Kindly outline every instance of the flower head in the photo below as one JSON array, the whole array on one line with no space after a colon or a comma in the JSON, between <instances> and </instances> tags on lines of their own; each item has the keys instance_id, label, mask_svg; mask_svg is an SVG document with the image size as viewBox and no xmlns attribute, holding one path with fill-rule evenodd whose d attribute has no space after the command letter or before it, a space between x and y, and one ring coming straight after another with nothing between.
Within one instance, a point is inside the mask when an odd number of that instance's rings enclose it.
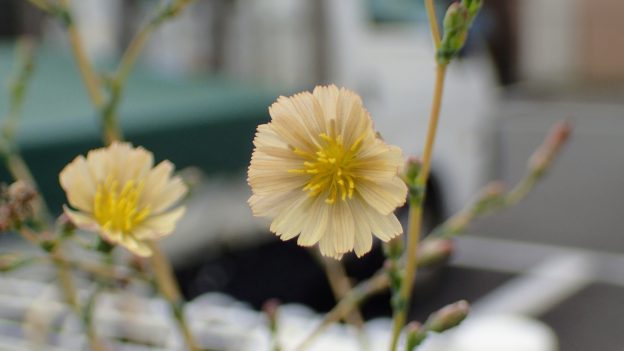
<instances>
[{"instance_id":1,"label":"flower head","mask_svg":"<svg viewBox=\"0 0 624 351\"><path fill-rule=\"evenodd\" d=\"M248 181L254 193L248 201L255 216L267 216L273 219L270 229L284 241L298 236L298 245L311 246L318 242L323 255L339 258L345 253L354 251L359 257L371 250L372 244L372 234L385 241L401 233L402 228L393 211L406 201L407 187L398 174L404 162L399 148L385 144L378 136L373 128L371 119L360 98L353 92L332 86L314 88L313 93L306 92L290 97L281 97L268 109L272 118L270 123L259 126L254 142L255 147L248 173Z\"/></svg>"},{"instance_id":2,"label":"flower head","mask_svg":"<svg viewBox=\"0 0 624 351\"><path fill-rule=\"evenodd\" d=\"M168 161L163 161L155 167L152 153L140 147L134 148L131 144L115 142L111 146L90 151L85 159L82 155L77 157L60 172L60 182L67 195L69 203L74 209L64 206L64 212L78 228L99 232L106 240L122 245L139 256L148 256L152 253L146 242L170 234L174 229L177 222L184 213L184 207L171 208L187 193L187 188L180 178L172 175L175 166Z\"/></svg>"}]
</instances>

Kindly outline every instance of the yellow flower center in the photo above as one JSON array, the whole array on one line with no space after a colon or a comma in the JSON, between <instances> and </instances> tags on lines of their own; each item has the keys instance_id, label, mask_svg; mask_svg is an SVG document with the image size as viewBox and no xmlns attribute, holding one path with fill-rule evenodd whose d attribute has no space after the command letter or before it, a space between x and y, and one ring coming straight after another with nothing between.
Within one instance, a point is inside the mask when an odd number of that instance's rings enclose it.
<instances>
[{"instance_id":1,"label":"yellow flower center","mask_svg":"<svg viewBox=\"0 0 624 351\"><path fill-rule=\"evenodd\" d=\"M125 234L129 233L145 220L150 213L149 205L139 209L139 200L144 187L144 183L131 180L127 181L121 188L118 181L109 176L105 182L98 184L94 200L94 216L99 224L106 230L114 232L121 232Z\"/></svg>"},{"instance_id":2,"label":"yellow flower center","mask_svg":"<svg viewBox=\"0 0 624 351\"><path fill-rule=\"evenodd\" d=\"M325 199L325 203L332 204L339 198L344 201L353 197L356 186L355 180L356 176L353 169L357 162L356 155L360 148L364 135L359 138L350 147L346 147L343 142L341 134L336 137L331 137L325 133L318 135L321 139L321 145L314 154L295 148L293 150L296 154L305 158L306 160L303 165L303 169L293 169L288 171L292 173L298 173L310 175L310 178L303 189L305 191L309 191L310 196L317 196L327 192L329 196Z\"/></svg>"}]
</instances>

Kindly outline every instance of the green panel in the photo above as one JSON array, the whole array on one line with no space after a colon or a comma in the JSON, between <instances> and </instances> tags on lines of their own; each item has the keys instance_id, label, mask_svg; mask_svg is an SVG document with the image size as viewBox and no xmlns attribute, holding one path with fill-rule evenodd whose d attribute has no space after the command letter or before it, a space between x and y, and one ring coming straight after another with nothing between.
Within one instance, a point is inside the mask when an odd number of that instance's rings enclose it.
<instances>
[{"instance_id":1,"label":"green panel","mask_svg":"<svg viewBox=\"0 0 624 351\"><path fill-rule=\"evenodd\" d=\"M186 80L157 77L144 71L139 71L130 78L120 109L121 122L126 138L136 145L142 145L154 152L157 160L170 159L180 168L195 165L209 173L222 173L239 172L248 165L252 148L252 139L257 125L268 120L268 107L277 95L272 89L233 81L221 76L204 76ZM35 74L30 86L18 137L20 148L53 208L58 208L64 199L58 183L58 172L78 154L84 154L90 149L101 145L97 116L91 106L71 57L44 47L39 51ZM0 80L7 82L13 58L11 46L0 46ZM0 100L0 113L5 114L7 91L4 83ZM7 179L6 170L2 169L2 178Z\"/></svg>"}]
</instances>

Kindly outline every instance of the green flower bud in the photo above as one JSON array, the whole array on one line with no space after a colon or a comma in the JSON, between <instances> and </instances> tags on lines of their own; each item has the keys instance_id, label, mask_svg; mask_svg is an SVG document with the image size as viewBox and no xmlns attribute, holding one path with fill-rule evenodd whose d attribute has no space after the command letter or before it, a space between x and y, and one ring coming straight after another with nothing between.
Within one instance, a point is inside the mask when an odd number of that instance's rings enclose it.
<instances>
[{"instance_id":1,"label":"green flower bud","mask_svg":"<svg viewBox=\"0 0 624 351\"><path fill-rule=\"evenodd\" d=\"M462 49L465 42L470 21L469 20L469 13L466 7L461 3L456 2L450 5L446 13L443 24L444 31L444 35L441 41L437 54L437 59L439 64L444 65L448 64L453 58L457 56L460 50Z\"/></svg>"},{"instance_id":2,"label":"green flower bud","mask_svg":"<svg viewBox=\"0 0 624 351\"><path fill-rule=\"evenodd\" d=\"M427 332L420 323L413 321L408 324L406 328L407 329L406 342L406 351L414 351L416 347L420 345L427 337Z\"/></svg>"},{"instance_id":3,"label":"green flower bud","mask_svg":"<svg viewBox=\"0 0 624 351\"><path fill-rule=\"evenodd\" d=\"M404 241L402 237L398 237L386 243L383 244L383 248L385 256L390 259L396 259L400 258L404 251Z\"/></svg>"},{"instance_id":4,"label":"green flower bud","mask_svg":"<svg viewBox=\"0 0 624 351\"><path fill-rule=\"evenodd\" d=\"M414 157L410 157L407 162L405 170L406 170L405 174L406 182L408 185L412 185L416 183L416 179L417 179L420 173L422 167L422 163L419 159Z\"/></svg>"},{"instance_id":5,"label":"green flower bud","mask_svg":"<svg viewBox=\"0 0 624 351\"><path fill-rule=\"evenodd\" d=\"M462 0L462 4L464 5L468 12L469 21L469 25L473 23L472 22L480 10L483 4L483 0Z\"/></svg>"},{"instance_id":6,"label":"green flower bud","mask_svg":"<svg viewBox=\"0 0 624 351\"><path fill-rule=\"evenodd\" d=\"M467 316L469 312L469 305L467 301L463 300L446 306L431 315L428 319L425 325L427 330L440 333L455 327L461 323Z\"/></svg>"},{"instance_id":7,"label":"green flower bud","mask_svg":"<svg viewBox=\"0 0 624 351\"><path fill-rule=\"evenodd\" d=\"M454 245L452 240L431 237L433 238L428 238L423 241L420 248L418 258L418 267L426 267L445 262L450 258L454 250Z\"/></svg>"},{"instance_id":8,"label":"green flower bud","mask_svg":"<svg viewBox=\"0 0 624 351\"><path fill-rule=\"evenodd\" d=\"M276 299L269 299L263 304L262 309L267 317L269 322L269 326L272 331L274 331L277 329L278 321L278 310L280 305L280 301Z\"/></svg>"},{"instance_id":9,"label":"green flower bud","mask_svg":"<svg viewBox=\"0 0 624 351\"><path fill-rule=\"evenodd\" d=\"M502 182L496 181L488 184L481 192L475 204L474 209L475 214L484 214L499 205L503 201L504 201L503 197L505 194L505 186Z\"/></svg>"},{"instance_id":10,"label":"green flower bud","mask_svg":"<svg viewBox=\"0 0 624 351\"><path fill-rule=\"evenodd\" d=\"M35 260L31 258L22 257L16 254L12 253L8 253L0 256L0 272L4 273L9 272L27 265Z\"/></svg>"}]
</instances>

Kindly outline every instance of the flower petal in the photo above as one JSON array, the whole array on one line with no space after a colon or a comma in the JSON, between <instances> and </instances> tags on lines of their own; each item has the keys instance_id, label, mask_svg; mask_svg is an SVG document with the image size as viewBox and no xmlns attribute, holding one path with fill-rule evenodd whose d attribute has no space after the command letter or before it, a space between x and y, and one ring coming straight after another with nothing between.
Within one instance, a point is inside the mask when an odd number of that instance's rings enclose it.
<instances>
[{"instance_id":1,"label":"flower petal","mask_svg":"<svg viewBox=\"0 0 624 351\"><path fill-rule=\"evenodd\" d=\"M386 215L380 213L365 202L360 200L361 201L354 201L350 204L358 214L358 219L365 221L373 234L385 242L395 237L403 232L401 224L393 213Z\"/></svg>"},{"instance_id":2,"label":"flower petal","mask_svg":"<svg viewBox=\"0 0 624 351\"><path fill-rule=\"evenodd\" d=\"M308 196L302 190L298 189L289 192L260 195L253 194L248 201L254 216L264 216L275 217L286 207L290 206L292 199L298 198L300 196Z\"/></svg>"},{"instance_id":3,"label":"flower petal","mask_svg":"<svg viewBox=\"0 0 624 351\"><path fill-rule=\"evenodd\" d=\"M341 134L346 145L350 146L354 144L357 139L366 134L374 135L374 132L372 128L372 121L368 113L364 108L361 98L353 92L347 89L341 88L336 106L337 123Z\"/></svg>"},{"instance_id":4,"label":"flower petal","mask_svg":"<svg viewBox=\"0 0 624 351\"><path fill-rule=\"evenodd\" d=\"M284 97L280 97L269 109L272 119L268 126L272 131L276 134L288 145L307 151L313 151L317 145L316 143L317 131L309 129L310 122L302 122L308 118L299 111L292 104L289 98ZM308 99L312 99L311 95Z\"/></svg>"},{"instance_id":5,"label":"flower petal","mask_svg":"<svg viewBox=\"0 0 624 351\"><path fill-rule=\"evenodd\" d=\"M142 257L148 257L152 255L152 250L145 242L138 240L132 236L128 235L122 235L119 244L123 246L130 251L136 255Z\"/></svg>"},{"instance_id":6,"label":"flower petal","mask_svg":"<svg viewBox=\"0 0 624 351\"><path fill-rule=\"evenodd\" d=\"M355 241L354 250L357 256L357 257L361 257L372 249L373 237L369 230L368 233L362 231L356 232L355 237Z\"/></svg>"},{"instance_id":7,"label":"flower petal","mask_svg":"<svg viewBox=\"0 0 624 351\"><path fill-rule=\"evenodd\" d=\"M151 196L152 200L150 204L151 206L151 212L153 215L157 215L168 209L188 193L188 188L180 177L174 177L169 181L161 191ZM145 189L146 192L150 192L150 189Z\"/></svg>"},{"instance_id":8,"label":"flower petal","mask_svg":"<svg viewBox=\"0 0 624 351\"><path fill-rule=\"evenodd\" d=\"M84 230L93 231L100 231L100 226L95 219L89 216L79 212L72 210L66 206L63 206L64 213L68 216L71 222L77 227Z\"/></svg>"},{"instance_id":9,"label":"flower petal","mask_svg":"<svg viewBox=\"0 0 624 351\"><path fill-rule=\"evenodd\" d=\"M303 160L295 160L281 159L269 156L261 152L257 151L253 154L251 163L248 172L248 182L256 194L267 194L277 192L285 192L293 190L297 188L301 189L307 182L309 178L290 171L303 168Z\"/></svg>"},{"instance_id":10,"label":"flower petal","mask_svg":"<svg viewBox=\"0 0 624 351\"><path fill-rule=\"evenodd\" d=\"M377 142L372 146L368 146L358 155L358 159L351 169L359 176L372 181L383 181L388 180L394 177L399 173L403 166L404 162L401 151L398 147L386 145L381 142Z\"/></svg>"},{"instance_id":11,"label":"flower petal","mask_svg":"<svg viewBox=\"0 0 624 351\"><path fill-rule=\"evenodd\" d=\"M152 153L148 151L141 147L138 147L133 149L127 156L125 166L126 168L123 173L125 177L120 180L125 181L132 179L143 179L149 172L153 167L154 158Z\"/></svg>"},{"instance_id":12,"label":"flower petal","mask_svg":"<svg viewBox=\"0 0 624 351\"><path fill-rule=\"evenodd\" d=\"M319 134L326 131L326 121L323 115L323 111L316 98L310 92L304 92L295 95L289 98L281 97L269 108L273 125L282 125L297 126L291 132L299 131L299 135L306 137L300 141L307 141L308 145L314 142Z\"/></svg>"},{"instance_id":13,"label":"flower petal","mask_svg":"<svg viewBox=\"0 0 624 351\"><path fill-rule=\"evenodd\" d=\"M332 239L330 235L324 235L319 242L319 248L322 255L328 257L333 258L339 260L342 258L343 254L339 253L335 250L335 246Z\"/></svg>"},{"instance_id":14,"label":"flower petal","mask_svg":"<svg viewBox=\"0 0 624 351\"><path fill-rule=\"evenodd\" d=\"M172 210L156 216L150 217L147 219L138 227L133 231L133 235L140 240L155 239L171 234L174 230L178 221L181 219L185 212L185 208L183 205Z\"/></svg>"},{"instance_id":15,"label":"flower petal","mask_svg":"<svg viewBox=\"0 0 624 351\"><path fill-rule=\"evenodd\" d=\"M93 209L93 197L95 193L97 185L90 172L86 161L83 156L78 156L62 170L59 176L59 180L62 187L66 192L70 205L79 210L90 213Z\"/></svg>"},{"instance_id":16,"label":"flower petal","mask_svg":"<svg viewBox=\"0 0 624 351\"><path fill-rule=\"evenodd\" d=\"M298 198L276 216L270 227L271 232L275 233L280 239L285 241L294 238L302 231L307 218L306 213L315 200L303 193L297 197Z\"/></svg>"},{"instance_id":17,"label":"flower petal","mask_svg":"<svg viewBox=\"0 0 624 351\"><path fill-rule=\"evenodd\" d=\"M357 192L370 206L374 208L382 214L386 215L391 213L398 207L405 203L407 194L407 187L403 181L398 177L396 177L391 180L384 182L373 182L366 180L359 180L356 187Z\"/></svg>"},{"instance_id":18,"label":"flower petal","mask_svg":"<svg viewBox=\"0 0 624 351\"><path fill-rule=\"evenodd\" d=\"M330 209L325 203L322 196L318 196L308 211L307 220L297 242L301 246L311 246L315 244L327 233L330 215Z\"/></svg>"},{"instance_id":19,"label":"flower petal","mask_svg":"<svg viewBox=\"0 0 624 351\"><path fill-rule=\"evenodd\" d=\"M350 204L352 208L352 212L354 220L355 227L354 250L357 256L360 257L370 251L372 247L372 239L373 235L369 226L367 217L366 216L366 212L362 210L361 205L352 201ZM354 200L358 202L358 199Z\"/></svg>"},{"instance_id":20,"label":"flower petal","mask_svg":"<svg viewBox=\"0 0 624 351\"><path fill-rule=\"evenodd\" d=\"M329 233L333 239L335 251L340 254L346 253L354 249L355 226L351 209L346 201L337 201L332 207L330 232Z\"/></svg>"},{"instance_id":21,"label":"flower petal","mask_svg":"<svg viewBox=\"0 0 624 351\"><path fill-rule=\"evenodd\" d=\"M117 231L112 231L102 230L102 235L105 239L115 244L122 246L134 254L141 257L148 257L152 255L152 251L150 247L144 242L138 239L132 235L125 234Z\"/></svg>"},{"instance_id":22,"label":"flower petal","mask_svg":"<svg viewBox=\"0 0 624 351\"><path fill-rule=\"evenodd\" d=\"M322 108L326 122L332 119L336 120L337 116L337 107L338 99L340 92L338 88L334 85L327 86L318 86L314 89L312 94L315 96Z\"/></svg>"},{"instance_id":23,"label":"flower petal","mask_svg":"<svg viewBox=\"0 0 624 351\"><path fill-rule=\"evenodd\" d=\"M110 164L110 159L107 153L106 149L101 148L89 151L86 158L89 170L93 178L96 183L104 182L106 178L109 174Z\"/></svg>"},{"instance_id":24,"label":"flower petal","mask_svg":"<svg viewBox=\"0 0 624 351\"><path fill-rule=\"evenodd\" d=\"M170 162L165 160L160 163L147 174L144 180L144 191L141 197L140 203L140 207L143 207L156 204L159 200L163 191L169 184L174 168L173 164ZM156 211L153 207L151 211Z\"/></svg>"}]
</instances>

